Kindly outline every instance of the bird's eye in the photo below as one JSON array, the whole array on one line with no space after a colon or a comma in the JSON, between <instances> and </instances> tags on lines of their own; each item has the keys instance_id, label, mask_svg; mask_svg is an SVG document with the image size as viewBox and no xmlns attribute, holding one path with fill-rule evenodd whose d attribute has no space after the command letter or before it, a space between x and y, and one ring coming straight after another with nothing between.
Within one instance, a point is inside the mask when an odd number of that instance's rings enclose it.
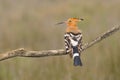
<instances>
[{"instance_id":1,"label":"bird's eye","mask_svg":"<svg viewBox=\"0 0 120 80\"><path fill-rule=\"evenodd\" d=\"M72 22L70 19L69 22Z\"/></svg>"}]
</instances>

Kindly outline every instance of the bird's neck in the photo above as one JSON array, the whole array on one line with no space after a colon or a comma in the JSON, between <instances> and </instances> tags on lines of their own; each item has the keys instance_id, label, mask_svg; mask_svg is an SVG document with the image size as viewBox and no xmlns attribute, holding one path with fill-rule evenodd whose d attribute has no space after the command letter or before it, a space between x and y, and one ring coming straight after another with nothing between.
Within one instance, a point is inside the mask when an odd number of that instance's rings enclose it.
<instances>
[{"instance_id":1,"label":"bird's neck","mask_svg":"<svg viewBox=\"0 0 120 80\"><path fill-rule=\"evenodd\" d=\"M67 26L66 31L66 32L79 33L80 33L80 29L79 31L78 26Z\"/></svg>"}]
</instances>

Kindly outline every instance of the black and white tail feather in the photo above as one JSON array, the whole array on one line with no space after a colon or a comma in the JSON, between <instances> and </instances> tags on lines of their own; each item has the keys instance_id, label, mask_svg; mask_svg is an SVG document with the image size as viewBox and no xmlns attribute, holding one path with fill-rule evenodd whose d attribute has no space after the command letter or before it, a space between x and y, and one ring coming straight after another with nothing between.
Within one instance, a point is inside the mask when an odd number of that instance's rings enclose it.
<instances>
[{"instance_id":1,"label":"black and white tail feather","mask_svg":"<svg viewBox=\"0 0 120 80\"><path fill-rule=\"evenodd\" d=\"M71 51L72 55L71 54L72 58L73 56L74 66L82 66L82 61L81 63L80 55L82 48L82 34L81 33L77 33L77 34L70 32L66 32L68 33L65 33L64 37L65 43L66 51L68 54L71 50L72 52Z\"/></svg>"}]
</instances>

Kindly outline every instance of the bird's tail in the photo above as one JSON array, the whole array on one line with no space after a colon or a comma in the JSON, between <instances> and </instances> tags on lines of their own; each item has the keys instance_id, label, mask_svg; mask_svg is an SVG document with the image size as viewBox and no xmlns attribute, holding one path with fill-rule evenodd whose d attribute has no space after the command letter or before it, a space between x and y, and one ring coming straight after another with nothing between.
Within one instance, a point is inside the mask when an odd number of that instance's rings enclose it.
<instances>
[{"instance_id":1,"label":"bird's tail","mask_svg":"<svg viewBox=\"0 0 120 80\"><path fill-rule=\"evenodd\" d=\"M73 54L74 66L82 66L82 62L80 58L80 54L79 53L78 48L79 47L75 46L73 48Z\"/></svg>"}]
</instances>

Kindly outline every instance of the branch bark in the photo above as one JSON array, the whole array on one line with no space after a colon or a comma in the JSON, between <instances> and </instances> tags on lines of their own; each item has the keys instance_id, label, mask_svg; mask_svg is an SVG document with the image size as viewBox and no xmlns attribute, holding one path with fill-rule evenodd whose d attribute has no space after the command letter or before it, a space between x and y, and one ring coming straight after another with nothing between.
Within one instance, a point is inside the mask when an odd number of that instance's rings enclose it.
<instances>
[{"instance_id":1,"label":"branch bark","mask_svg":"<svg viewBox=\"0 0 120 80\"><path fill-rule=\"evenodd\" d=\"M15 57L41 57L54 56L65 55L69 53L65 53L67 52L63 49L55 50L51 50L37 51L28 51L23 48L21 48L19 49L13 50L5 53L1 53L0 56L0 61ZM96 38L96 39L93 40L89 43L85 43L87 44L83 45L83 47L82 51L86 50L87 48L91 47L95 44L99 42L108 37L119 30L120 28L120 26L115 26L117 27L114 27L110 29Z\"/></svg>"}]
</instances>

